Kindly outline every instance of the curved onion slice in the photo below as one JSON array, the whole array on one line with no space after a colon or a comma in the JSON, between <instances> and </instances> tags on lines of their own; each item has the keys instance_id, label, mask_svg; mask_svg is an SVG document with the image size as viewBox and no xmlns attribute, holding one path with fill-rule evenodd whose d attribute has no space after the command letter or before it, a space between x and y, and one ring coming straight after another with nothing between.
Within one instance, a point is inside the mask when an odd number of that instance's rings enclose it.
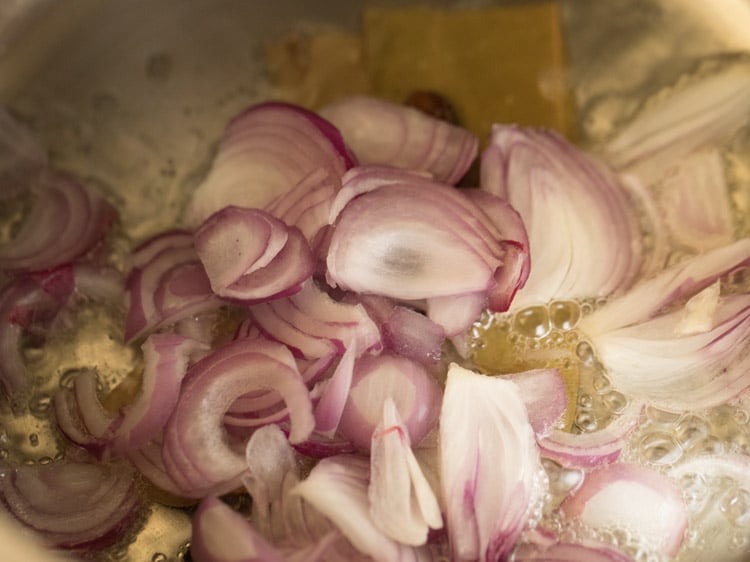
<instances>
[{"instance_id":1,"label":"curved onion slice","mask_svg":"<svg viewBox=\"0 0 750 562\"><path fill-rule=\"evenodd\" d=\"M98 244L116 217L115 209L102 198L92 193L74 177L57 172L44 175L33 187L34 197L32 207L24 219L17 233L11 241L0 247L0 269L17 272L48 270L71 262L85 254Z\"/></svg>"},{"instance_id":2,"label":"curved onion slice","mask_svg":"<svg viewBox=\"0 0 750 562\"><path fill-rule=\"evenodd\" d=\"M378 99L362 96L355 96L340 99L322 108L320 114L334 124L342 133L346 141L362 164L381 164L413 170L424 170L430 172L439 183L455 184L465 174L477 154L479 142L475 135L466 130L412 108Z\"/></svg>"},{"instance_id":3,"label":"curved onion slice","mask_svg":"<svg viewBox=\"0 0 750 562\"><path fill-rule=\"evenodd\" d=\"M410 442L416 445L434 428L438 417L440 405L440 388L436 381L421 364L408 359L387 354L382 354L377 356L366 356L356 361L351 385L339 425L339 431L359 448L366 450L370 448L373 432L382 419L384 404L389 400L393 401L405 428Z\"/></svg>"},{"instance_id":4,"label":"curved onion slice","mask_svg":"<svg viewBox=\"0 0 750 562\"><path fill-rule=\"evenodd\" d=\"M311 172L322 167L334 177L341 177L345 170L354 165L354 160L335 127L319 116L300 107L278 102L269 102L250 107L234 118L226 128L209 173L193 194L188 215L189 223L197 225L213 213L229 205L251 208L263 208L275 198L289 191Z\"/></svg>"},{"instance_id":5,"label":"curved onion slice","mask_svg":"<svg viewBox=\"0 0 750 562\"><path fill-rule=\"evenodd\" d=\"M317 359L331 354L340 355L345 352L345 342L352 340L357 356L366 351L378 351L382 346L380 332L363 305L356 302L336 301L313 280L309 279L303 283L299 292L285 299L280 299L252 306L249 311L255 325L268 337L285 344L299 357L307 359Z\"/></svg>"},{"instance_id":6,"label":"curved onion slice","mask_svg":"<svg viewBox=\"0 0 750 562\"><path fill-rule=\"evenodd\" d=\"M301 497L336 525L339 529L360 552L368 555L378 562L409 562L423 560L425 556L424 547L417 548L401 544L389 538L377 529L370 513L370 505L368 497L369 464L366 458L343 455L321 460L312 470L307 478L292 489L292 493Z\"/></svg>"},{"instance_id":7,"label":"curved onion slice","mask_svg":"<svg viewBox=\"0 0 750 562\"><path fill-rule=\"evenodd\" d=\"M518 387L509 380L481 375L452 364L449 369L440 418L440 473L445 516L454 560L500 560L508 556L521 532L527 523L535 504L541 499L542 486L538 483L542 469L533 434Z\"/></svg>"},{"instance_id":8,"label":"curved onion slice","mask_svg":"<svg viewBox=\"0 0 750 562\"><path fill-rule=\"evenodd\" d=\"M55 419L60 429L70 440L79 445L98 450L106 443L105 435L117 419L105 409L98 396L97 387L99 383L97 373L92 370L85 370L76 375L70 389L65 388L57 392L53 398L53 404Z\"/></svg>"},{"instance_id":9,"label":"curved onion slice","mask_svg":"<svg viewBox=\"0 0 750 562\"><path fill-rule=\"evenodd\" d=\"M610 300L603 306L581 320L578 327L582 331L591 336L626 327L649 319L660 310L677 303L684 298L689 297L715 282L719 278L750 263L750 238L744 238L726 246L709 251L672 266L653 277L639 283L621 296Z\"/></svg>"},{"instance_id":10,"label":"curved onion slice","mask_svg":"<svg viewBox=\"0 0 750 562\"><path fill-rule=\"evenodd\" d=\"M745 350L750 343L750 295L735 295L719 299L714 324L691 334L680 332L684 321L684 311L680 309L633 326L594 335L591 340L599 358L607 367L609 379L618 390L630 396L647 400L657 407L672 411L709 408L726 402L750 385L750 354Z\"/></svg>"},{"instance_id":11,"label":"curved onion slice","mask_svg":"<svg viewBox=\"0 0 750 562\"><path fill-rule=\"evenodd\" d=\"M129 465L124 463L111 464L86 462L62 461L44 465L38 464L4 468L0 472L0 493L9 512L25 525L37 531L48 545L69 548L86 548L103 547L116 541L134 520L142 501L137 491L135 475Z\"/></svg>"},{"instance_id":12,"label":"curved onion slice","mask_svg":"<svg viewBox=\"0 0 750 562\"><path fill-rule=\"evenodd\" d=\"M538 445L543 456L555 460L563 466L569 468L588 468L610 464L618 460L626 443L626 438L637 426L643 406L640 401L631 401L622 413L603 428L595 431L582 433L572 433L559 429L555 429L538 439Z\"/></svg>"},{"instance_id":13,"label":"curved onion slice","mask_svg":"<svg viewBox=\"0 0 750 562\"><path fill-rule=\"evenodd\" d=\"M329 248L327 261L329 282L342 288L364 293L377 294L405 301L481 293L487 296L490 304L509 300L506 296L517 288L497 284L504 267L512 267L508 261L517 258L506 251L511 242L504 240L490 219L460 190L433 182L410 173L377 168L353 169L344 179L344 184L332 206L332 220L335 224Z\"/></svg>"},{"instance_id":14,"label":"curved onion slice","mask_svg":"<svg viewBox=\"0 0 750 562\"><path fill-rule=\"evenodd\" d=\"M608 545L590 540L584 540L578 543L563 542L553 538L544 537L531 542L524 543L515 550L512 558L513 562L635 562L632 558Z\"/></svg>"},{"instance_id":15,"label":"curved onion slice","mask_svg":"<svg viewBox=\"0 0 750 562\"><path fill-rule=\"evenodd\" d=\"M414 546L424 545L427 541L429 529L440 529L443 525L441 513L436 496L422 471L412 450L408 430L401 420L395 402L389 398L384 401L382 418L372 435L370 466L370 480L368 494L371 506L370 511L376 526L389 537L402 543Z\"/></svg>"},{"instance_id":16,"label":"curved onion slice","mask_svg":"<svg viewBox=\"0 0 750 562\"><path fill-rule=\"evenodd\" d=\"M64 267L54 271L32 277L21 277L11 282L0 290L0 357L0 381L9 397L14 401L21 400L29 385L23 360L20 351L21 337L26 329L40 323L48 322L55 317L74 289L74 275L72 267Z\"/></svg>"},{"instance_id":17,"label":"curved onion slice","mask_svg":"<svg viewBox=\"0 0 750 562\"><path fill-rule=\"evenodd\" d=\"M297 443L304 441L311 432L315 424L309 394L290 352L281 344L259 339L231 341L194 365L188 371L178 403L165 428L164 435L163 460L170 476L180 487L185 495L199 497L214 492L226 492L237 486L246 468L244 454L232 447L222 423L224 415L237 398L251 392L273 390L279 393L287 405L291 423L290 442Z\"/></svg>"},{"instance_id":18,"label":"curved onion slice","mask_svg":"<svg viewBox=\"0 0 750 562\"><path fill-rule=\"evenodd\" d=\"M641 264L638 224L630 202L616 176L553 132L512 126L495 125L492 131L491 141L481 158L481 188L506 199L521 215L528 231L532 268L528 280L513 302L514 309L544 302L554 298L587 298L606 295L631 284Z\"/></svg>"},{"instance_id":19,"label":"curved onion slice","mask_svg":"<svg viewBox=\"0 0 750 562\"><path fill-rule=\"evenodd\" d=\"M136 265L127 279L128 307L124 336L126 342L131 342L160 327L178 322L194 315L216 310L224 304L212 291L205 271L193 246L191 233L179 231L160 235L148 241L135 251L132 258Z\"/></svg>"},{"instance_id":20,"label":"curved onion slice","mask_svg":"<svg viewBox=\"0 0 750 562\"><path fill-rule=\"evenodd\" d=\"M140 391L134 401L123 409L121 417L109 438L113 451L120 453L140 448L159 434L162 430L177 403L182 380L187 370L191 354L205 351L209 347L196 341L174 334L153 334L141 346L144 360L144 369Z\"/></svg>"},{"instance_id":21,"label":"curved onion slice","mask_svg":"<svg viewBox=\"0 0 750 562\"><path fill-rule=\"evenodd\" d=\"M233 510L215 496L207 496L201 502L194 515L192 524L191 555L197 562L286 562L285 558L263 538L241 514Z\"/></svg>"},{"instance_id":22,"label":"curved onion slice","mask_svg":"<svg viewBox=\"0 0 750 562\"><path fill-rule=\"evenodd\" d=\"M638 176L647 183L652 183L674 162L700 148L727 139L747 122L747 115L750 110L750 64L726 64L710 75L699 74L686 86L674 86L675 90L669 97L659 94L660 103L646 103L643 110L606 145L604 151L608 160L619 169L624 169Z\"/></svg>"},{"instance_id":23,"label":"curved onion slice","mask_svg":"<svg viewBox=\"0 0 750 562\"><path fill-rule=\"evenodd\" d=\"M250 304L290 295L299 291L303 282L310 277L314 269L314 260L308 243L298 228L290 227L266 211L231 206L226 207L210 216L195 232L195 248L208 276L213 290L217 295Z\"/></svg>"},{"instance_id":24,"label":"curved onion slice","mask_svg":"<svg viewBox=\"0 0 750 562\"><path fill-rule=\"evenodd\" d=\"M591 472L587 474L582 485L561 504L560 508L566 515L577 518L586 525L596 529L609 529L618 528L628 530L643 540L646 546L674 557L683 542L687 528L687 510L680 491L669 477L649 468L634 464L615 463Z\"/></svg>"}]
</instances>

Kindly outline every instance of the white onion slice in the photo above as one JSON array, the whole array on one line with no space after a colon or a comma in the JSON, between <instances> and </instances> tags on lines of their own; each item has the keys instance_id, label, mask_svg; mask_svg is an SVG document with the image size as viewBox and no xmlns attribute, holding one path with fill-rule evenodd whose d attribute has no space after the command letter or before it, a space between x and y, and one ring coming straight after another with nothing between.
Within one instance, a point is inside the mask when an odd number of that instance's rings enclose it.
<instances>
[{"instance_id":1,"label":"white onion slice","mask_svg":"<svg viewBox=\"0 0 750 562\"><path fill-rule=\"evenodd\" d=\"M662 181L658 187L658 194L663 214L663 220L668 227L675 242L689 249L699 252L730 244L734 237L734 226L729 189L725 175L723 158L720 152L716 149L702 151L678 162Z\"/></svg>"},{"instance_id":2,"label":"white onion slice","mask_svg":"<svg viewBox=\"0 0 750 562\"><path fill-rule=\"evenodd\" d=\"M630 284L639 270L641 259L638 225L627 194L614 174L556 134L549 131L495 125L490 144L482 154L481 189L502 196L520 213L528 231L532 267L528 281L513 301L515 309L546 302L552 299L588 298L607 295Z\"/></svg>"},{"instance_id":3,"label":"white onion slice","mask_svg":"<svg viewBox=\"0 0 750 562\"><path fill-rule=\"evenodd\" d=\"M227 126L208 175L193 194L187 218L189 223L197 225L213 213L227 206L237 206L249 208L263 208L274 199L292 189L308 174L322 167L334 177L341 177L345 170L354 165L354 159L346 147L340 134L329 122L315 114L300 107L271 101L248 108L233 119Z\"/></svg>"},{"instance_id":4,"label":"white onion slice","mask_svg":"<svg viewBox=\"0 0 750 562\"><path fill-rule=\"evenodd\" d=\"M383 417L372 435L370 463L370 481L368 492L370 503L370 512L377 527L389 537L404 544L418 546L426 544L429 530L442 528L443 524L440 508L436 497L420 467L411 447L408 430L401 420L395 403L392 398L387 398L383 405Z\"/></svg>"},{"instance_id":5,"label":"white onion slice","mask_svg":"<svg viewBox=\"0 0 750 562\"><path fill-rule=\"evenodd\" d=\"M581 320L578 326L580 330L589 335L596 335L642 322L650 318L660 310L677 303L684 298L689 297L711 284L724 275L750 263L750 238L743 238L729 245L714 249L672 266L649 279L642 281L620 296L610 300L603 306Z\"/></svg>"},{"instance_id":6,"label":"white onion slice","mask_svg":"<svg viewBox=\"0 0 750 562\"><path fill-rule=\"evenodd\" d=\"M529 519L533 506L541 499L542 487L539 482L541 467L532 429L518 387L509 380L481 375L452 364L449 369L440 418L439 435L441 484L446 522L454 560L499 560L508 556Z\"/></svg>"},{"instance_id":7,"label":"white onion slice","mask_svg":"<svg viewBox=\"0 0 750 562\"><path fill-rule=\"evenodd\" d=\"M320 114L334 124L341 132L344 138L362 164L381 164L413 170L424 170L430 172L441 183L454 184L465 174L477 154L479 140L468 131L413 108L365 96L355 96L337 100L321 109Z\"/></svg>"},{"instance_id":8,"label":"white onion slice","mask_svg":"<svg viewBox=\"0 0 750 562\"><path fill-rule=\"evenodd\" d=\"M401 544L389 538L377 529L370 514L370 506L368 496L369 464L366 458L351 456L338 456L321 460L312 470L307 478L298 484L291 492L300 496L337 526L340 530L357 549L377 562L408 562L428 559L424 547L413 547Z\"/></svg>"},{"instance_id":9,"label":"white onion slice","mask_svg":"<svg viewBox=\"0 0 750 562\"><path fill-rule=\"evenodd\" d=\"M750 111L750 66L746 63L727 64L710 75L697 76L685 86L673 86L674 92L667 96L661 95L660 102L650 101L605 147L605 156L619 169L623 169L638 176L649 185L659 178L664 171L676 161L701 148L727 139L742 126L747 124L747 116Z\"/></svg>"},{"instance_id":10,"label":"white onion slice","mask_svg":"<svg viewBox=\"0 0 750 562\"><path fill-rule=\"evenodd\" d=\"M568 516L577 518L586 525L596 529L624 529L639 537L647 547L657 550L669 556L674 556L683 542L687 528L687 510L680 491L670 478L650 468L634 464L615 463L590 472L586 476L582 485L560 505L560 509Z\"/></svg>"},{"instance_id":11,"label":"white onion slice","mask_svg":"<svg viewBox=\"0 0 750 562\"><path fill-rule=\"evenodd\" d=\"M719 299L714 326L704 330L685 333L683 310L677 310L635 325L594 335L591 340L600 360L606 365L611 382L618 390L630 396L646 400L657 407L671 411L698 410L722 404L750 386L750 356L745 349L750 343L750 295L735 295Z\"/></svg>"}]
</instances>

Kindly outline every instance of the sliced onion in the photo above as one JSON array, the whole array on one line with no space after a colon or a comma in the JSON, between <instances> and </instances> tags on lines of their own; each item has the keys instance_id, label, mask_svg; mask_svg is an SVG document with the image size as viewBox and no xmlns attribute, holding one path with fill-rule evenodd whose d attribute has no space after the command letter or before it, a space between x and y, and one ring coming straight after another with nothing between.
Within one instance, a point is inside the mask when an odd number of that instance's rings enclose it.
<instances>
[{"instance_id":1,"label":"sliced onion","mask_svg":"<svg viewBox=\"0 0 750 562\"><path fill-rule=\"evenodd\" d=\"M250 304L298 293L303 282L311 276L314 268L313 257L308 243L298 228L288 226L265 211L238 207L226 207L212 215L195 232L195 248L205 268L213 290L218 295Z\"/></svg>"},{"instance_id":2,"label":"sliced onion","mask_svg":"<svg viewBox=\"0 0 750 562\"><path fill-rule=\"evenodd\" d=\"M726 402L750 385L750 355L745 351L750 342L750 295L735 295L719 299L714 324L702 330L684 332L684 310L677 310L645 322L595 335L591 340L599 358L608 369L608 375L614 387L628 395L647 400L657 407L671 411L709 408Z\"/></svg>"},{"instance_id":3,"label":"sliced onion","mask_svg":"<svg viewBox=\"0 0 750 562\"><path fill-rule=\"evenodd\" d=\"M488 217L467 197L458 190L409 173L375 168L353 171L348 174L332 208L332 218L335 222L327 257L329 283L361 293L382 295L403 301L410 301L483 292L491 303L503 301L496 292L516 291L506 286L499 287L497 281L509 256L506 249L512 243L503 239Z\"/></svg>"},{"instance_id":4,"label":"sliced onion","mask_svg":"<svg viewBox=\"0 0 750 562\"><path fill-rule=\"evenodd\" d=\"M0 200L7 196L12 196L26 189L34 177L38 175L47 164L47 155L31 132L8 112L6 108L0 105Z\"/></svg>"},{"instance_id":5,"label":"sliced onion","mask_svg":"<svg viewBox=\"0 0 750 562\"><path fill-rule=\"evenodd\" d=\"M102 198L96 195L71 176L56 172L46 174L33 186L34 196L32 207L24 219L18 231L11 241L0 247L0 269L17 272L48 270L71 262L89 252L103 237L116 217L116 210Z\"/></svg>"},{"instance_id":6,"label":"sliced onion","mask_svg":"<svg viewBox=\"0 0 750 562\"><path fill-rule=\"evenodd\" d=\"M434 365L441 359L442 353L441 347L445 339L445 330L439 325L423 314L411 308L395 304L391 299L372 295L361 295L361 301L367 310L370 316L379 326L382 337L384 348L396 354L429 366Z\"/></svg>"},{"instance_id":7,"label":"sliced onion","mask_svg":"<svg viewBox=\"0 0 750 562\"><path fill-rule=\"evenodd\" d=\"M226 128L209 174L193 193L187 220L196 225L226 206L237 206L249 208L263 208L274 199L293 189L305 176L322 167L334 177L341 177L345 170L354 165L354 160L335 127L317 115L300 107L271 101L248 108L233 119Z\"/></svg>"},{"instance_id":8,"label":"sliced onion","mask_svg":"<svg viewBox=\"0 0 750 562\"><path fill-rule=\"evenodd\" d=\"M131 271L127 281L128 308L124 335L126 342L132 342L159 328L199 314L215 310L225 304L212 292L208 278L192 245L192 236L183 232L173 232L155 237L137 249L133 255L133 262L138 265Z\"/></svg>"},{"instance_id":9,"label":"sliced onion","mask_svg":"<svg viewBox=\"0 0 750 562\"><path fill-rule=\"evenodd\" d=\"M325 383L320 398L315 408L315 431L330 439L334 438L339 426L352 383L356 355L356 349L354 345L349 345L346 351L341 358L332 375Z\"/></svg>"},{"instance_id":10,"label":"sliced onion","mask_svg":"<svg viewBox=\"0 0 750 562\"><path fill-rule=\"evenodd\" d=\"M724 141L745 124L750 107L750 64L733 62L725 64L711 74L700 73L686 85L675 85L669 97L660 92L658 100L652 100L605 146L605 156L619 169L624 169L638 176L647 183L652 183L674 162L703 147Z\"/></svg>"},{"instance_id":11,"label":"sliced onion","mask_svg":"<svg viewBox=\"0 0 750 562\"><path fill-rule=\"evenodd\" d=\"M283 345L260 339L231 341L194 365L188 371L178 403L166 426L164 433L163 459L169 475L187 496L200 497L212 492L226 492L237 486L246 467L243 453L232 447L222 423L224 415L238 397L254 391L271 390L278 392L286 403L291 423L290 442L297 443L304 441L315 426L310 397L290 352Z\"/></svg>"},{"instance_id":12,"label":"sliced onion","mask_svg":"<svg viewBox=\"0 0 750 562\"><path fill-rule=\"evenodd\" d=\"M604 296L631 284L641 265L638 224L627 194L614 174L553 132L496 125L493 130L490 144L482 154L481 183L482 189L503 197L519 212L528 230L532 267L528 280L513 302L515 309L546 302L552 299L571 299Z\"/></svg>"},{"instance_id":13,"label":"sliced onion","mask_svg":"<svg viewBox=\"0 0 750 562\"><path fill-rule=\"evenodd\" d=\"M745 238L723 247L712 250L672 266L653 277L641 282L619 297L612 299L603 306L581 320L579 329L589 335L602 334L609 331L630 326L649 319L660 310L675 304L705 288L721 277L750 263L750 238Z\"/></svg>"},{"instance_id":14,"label":"sliced onion","mask_svg":"<svg viewBox=\"0 0 750 562\"><path fill-rule=\"evenodd\" d=\"M405 169L429 171L440 183L455 184L465 174L478 152L478 138L468 131L409 107L365 96L355 96L340 99L322 108L319 113L337 127L362 164L383 164Z\"/></svg>"},{"instance_id":15,"label":"sliced onion","mask_svg":"<svg viewBox=\"0 0 750 562\"><path fill-rule=\"evenodd\" d=\"M669 556L674 556L683 542L687 528L687 511L680 491L670 478L650 468L634 464L615 463L591 472L587 474L582 485L560 505L560 509L568 516L578 518L582 523L595 529L622 529L631 532L642 540L645 546L659 551Z\"/></svg>"},{"instance_id":16,"label":"sliced onion","mask_svg":"<svg viewBox=\"0 0 750 562\"><path fill-rule=\"evenodd\" d=\"M124 409L120 421L110 438L113 451L120 453L140 448L160 434L177 403L182 380L187 370L191 354L203 351L208 347L199 342L174 334L153 334L142 345L144 367L141 388L135 400Z\"/></svg>"},{"instance_id":17,"label":"sliced onion","mask_svg":"<svg viewBox=\"0 0 750 562\"><path fill-rule=\"evenodd\" d=\"M293 493L300 496L333 523L359 551L371 557L378 562L402 561L407 562L422 560L426 554L425 547L413 547L401 544L389 538L379 531L372 520L368 495L369 464L366 458L351 456L338 456L321 460L312 470L307 478L301 482L293 489Z\"/></svg>"},{"instance_id":18,"label":"sliced onion","mask_svg":"<svg viewBox=\"0 0 750 562\"><path fill-rule=\"evenodd\" d=\"M291 190L274 199L265 209L288 225L297 226L314 249L321 229L328 225L331 205L336 193L340 188L340 178L331 176L325 168L318 168L305 177Z\"/></svg>"},{"instance_id":19,"label":"sliced onion","mask_svg":"<svg viewBox=\"0 0 750 562\"><path fill-rule=\"evenodd\" d=\"M368 492L371 507L370 512L377 527L389 537L404 544L419 546L427 542L429 529L440 529L443 525L441 513L436 496L422 471L412 450L408 430L401 420L395 402L389 398L384 401L382 418L372 435L370 466L370 481Z\"/></svg>"},{"instance_id":20,"label":"sliced onion","mask_svg":"<svg viewBox=\"0 0 750 562\"><path fill-rule=\"evenodd\" d=\"M730 244L734 237L734 227L729 189L725 175L723 158L720 152L716 149L702 151L678 162L662 181L658 188L659 198L663 212L663 220L668 227L675 242L692 250L699 252Z\"/></svg>"},{"instance_id":21,"label":"sliced onion","mask_svg":"<svg viewBox=\"0 0 750 562\"><path fill-rule=\"evenodd\" d=\"M563 466L569 468L588 468L610 464L618 460L627 441L627 437L637 426L643 406L641 402L633 400L629 403L625 410L603 428L595 431L582 433L572 433L559 429L555 429L538 439L539 448L543 456L555 460Z\"/></svg>"},{"instance_id":22,"label":"sliced onion","mask_svg":"<svg viewBox=\"0 0 750 562\"><path fill-rule=\"evenodd\" d=\"M382 419L384 405L388 400L392 400L406 429L410 443L419 444L435 426L439 412L441 391L436 381L421 364L405 358L387 354L383 354L376 356L365 356L355 362L351 386L339 425L339 432L364 451L369 449L373 432Z\"/></svg>"},{"instance_id":23,"label":"sliced onion","mask_svg":"<svg viewBox=\"0 0 750 562\"><path fill-rule=\"evenodd\" d=\"M518 386L527 411L530 423L538 439L548 435L559 423L567 408L567 399L565 383L558 369L536 369L511 375L511 380Z\"/></svg>"},{"instance_id":24,"label":"sliced onion","mask_svg":"<svg viewBox=\"0 0 750 562\"><path fill-rule=\"evenodd\" d=\"M481 375L452 364L449 369L440 418L439 440L441 485L445 516L454 560L500 560L508 556L521 532L528 522L535 504L541 499L542 488L538 481L542 469L525 407L517 386L509 380Z\"/></svg>"},{"instance_id":25,"label":"sliced onion","mask_svg":"<svg viewBox=\"0 0 750 562\"><path fill-rule=\"evenodd\" d=\"M37 531L49 546L80 549L92 549L109 545L122 538L123 534L133 522L142 504L132 469L126 463L102 463L67 461L61 461L44 465L38 464L3 468L0 474L0 493L9 512L25 525Z\"/></svg>"},{"instance_id":26,"label":"sliced onion","mask_svg":"<svg viewBox=\"0 0 750 562\"><path fill-rule=\"evenodd\" d=\"M107 441L104 437L116 421L116 417L107 411L102 404L98 396L98 390L99 378L94 370L84 370L74 377L71 389L62 389L56 393L53 399L53 405L56 421L60 429L69 439L75 443L97 451L104 447Z\"/></svg>"},{"instance_id":27,"label":"sliced onion","mask_svg":"<svg viewBox=\"0 0 750 562\"><path fill-rule=\"evenodd\" d=\"M215 496L207 496L201 502L193 517L191 544L191 557L198 562L286 562L285 558L263 538L241 514L233 510Z\"/></svg>"},{"instance_id":28,"label":"sliced onion","mask_svg":"<svg viewBox=\"0 0 750 562\"><path fill-rule=\"evenodd\" d=\"M23 359L20 351L21 339L25 330L37 324L45 324L55 317L74 289L74 276L72 268L64 267L55 271L29 278L21 277L7 284L0 292L0 357L0 380L8 396L15 402L21 403L29 386Z\"/></svg>"},{"instance_id":29,"label":"sliced onion","mask_svg":"<svg viewBox=\"0 0 750 562\"><path fill-rule=\"evenodd\" d=\"M588 539L574 543L566 542L553 538L542 537L530 542L525 542L515 549L512 560L516 562L635 562L632 558L609 545L604 544ZM537 537L541 534L536 532Z\"/></svg>"},{"instance_id":30,"label":"sliced onion","mask_svg":"<svg viewBox=\"0 0 750 562\"><path fill-rule=\"evenodd\" d=\"M359 355L367 351L378 351L382 346L380 332L363 305L355 302L336 301L313 280L309 279L302 284L299 292L285 299L280 299L251 307L250 313L256 326L268 337L286 344L297 356L307 359L317 359L331 354L340 355L344 353L345 343L350 340L355 347L355 354Z\"/></svg>"}]
</instances>

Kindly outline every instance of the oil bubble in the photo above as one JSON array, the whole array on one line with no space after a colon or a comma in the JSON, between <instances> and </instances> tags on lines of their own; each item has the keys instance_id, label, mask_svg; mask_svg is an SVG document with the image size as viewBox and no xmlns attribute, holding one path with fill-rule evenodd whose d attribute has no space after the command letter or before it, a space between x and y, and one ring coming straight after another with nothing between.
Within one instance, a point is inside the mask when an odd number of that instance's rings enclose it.
<instances>
[{"instance_id":1,"label":"oil bubble","mask_svg":"<svg viewBox=\"0 0 750 562\"><path fill-rule=\"evenodd\" d=\"M686 449L691 449L706 439L710 434L710 429L708 423L703 419L696 415L690 414L680 419L675 427L675 435L679 443Z\"/></svg>"},{"instance_id":2,"label":"oil bubble","mask_svg":"<svg viewBox=\"0 0 750 562\"><path fill-rule=\"evenodd\" d=\"M682 449L670 434L662 432L652 432L643 436L639 442L638 449L643 460L651 464L662 465L669 465L679 460L683 453Z\"/></svg>"},{"instance_id":3,"label":"oil bubble","mask_svg":"<svg viewBox=\"0 0 750 562\"><path fill-rule=\"evenodd\" d=\"M552 326L558 329L567 331L573 329L577 324L580 317L580 309L577 303L572 301L554 301L549 306L549 315Z\"/></svg>"},{"instance_id":4,"label":"oil bubble","mask_svg":"<svg viewBox=\"0 0 750 562\"><path fill-rule=\"evenodd\" d=\"M532 306L519 311L516 315L514 321L514 327L519 334L531 338L541 338L548 334L550 330L550 322L546 307L542 306Z\"/></svg>"}]
</instances>

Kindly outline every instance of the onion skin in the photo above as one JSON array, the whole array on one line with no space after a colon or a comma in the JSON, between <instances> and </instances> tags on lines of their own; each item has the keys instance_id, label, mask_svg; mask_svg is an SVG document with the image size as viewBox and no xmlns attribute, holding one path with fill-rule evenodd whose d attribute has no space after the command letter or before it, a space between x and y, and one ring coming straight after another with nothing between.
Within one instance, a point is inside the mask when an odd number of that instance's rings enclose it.
<instances>
[{"instance_id":1,"label":"onion skin","mask_svg":"<svg viewBox=\"0 0 750 562\"><path fill-rule=\"evenodd\" d=\"M361 164L379 164L412 170L423 170L428 172L439 182L453 185L461 179L477 155L479 141L475 136L466 130L412 108L364 96L356 96L340 99L322 108L320 114L338 127Z\"/></svg>"}]
</instances>

